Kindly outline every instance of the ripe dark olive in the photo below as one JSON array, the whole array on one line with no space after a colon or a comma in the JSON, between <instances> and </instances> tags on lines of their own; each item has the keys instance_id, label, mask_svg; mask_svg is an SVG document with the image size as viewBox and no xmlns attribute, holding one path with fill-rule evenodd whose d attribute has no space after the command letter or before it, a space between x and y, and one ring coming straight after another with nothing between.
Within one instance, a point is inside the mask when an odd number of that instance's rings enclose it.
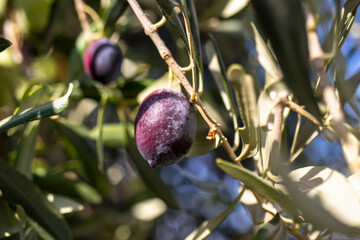
<instances>
[{"instance_id":1,"label":"ripe dark olive","mask_svg":"<svg viewBox=\"0 0 360 240\"><path fill-rule=\"evenodd\" d=\"M104 84L107 84L117 79L120 75L120 69L123 58L123 56L120 49L117 45L106 38L101 38L90 43L86 50L84 54L83 63L86 74L92 78Z\"/></svg>"},{"instance_id":2,"label":"ripe dark olive","mask_svg":"<svg viewBox=\"0 0 360 240\"><path fill-rule=\"evenodd\" d=\"M168 88L157 90L148 95L140 105L135 122L135 136L138 149L144 159L148 161L151 167L164 167L179 162L190 149L195 138L196 126L196 117L195 110L189 102L185 95L178 91Z\"/></svg>"}]
</instances>

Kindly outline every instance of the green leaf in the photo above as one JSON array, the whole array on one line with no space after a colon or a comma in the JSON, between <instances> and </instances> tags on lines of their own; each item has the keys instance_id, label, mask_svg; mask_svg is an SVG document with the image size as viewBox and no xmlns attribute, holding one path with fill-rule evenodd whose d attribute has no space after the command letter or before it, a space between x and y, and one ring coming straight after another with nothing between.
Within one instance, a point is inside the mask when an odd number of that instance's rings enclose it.
<instances>
[{"instance_id":1,"label":"green leaf","mask_svg":"<svg viewBox=\"0 0 360 240\"><path fill-rule=\"evenodd\" d=\"M33 180L39 187L52 193L64 195L69 197L83 201L87 203L93 204L97 204L101 203L102 199L101 195L92 187L86 183L81 181L71 180L66 178L61 175L56 175L49 173L44 174L40 174L34 173Z\"/></svg>"},{"instance_id":2,"label":"green leaf","mask_svg":"<svg viewBox=\"0 0 360 240\"><path fill-rule=\"evenodd\" d=\"M335 82L335 86L336 86L339 92L339 95L341 102L343 105L351 99L354 95L360 83L360 71L348 79L342 82Z\"/></svg>"},{"instance_id":3,"label":"green leaf","mask_svg":"<svg viewBox=\"0 0 360 240\"><path fill-rule=\"evenodd\" d=\"M198 133L195 135L195 139L193 144L190 150L186 155L186 157L193 157L205 154L215 149L215 145L210 141L207 138L206 140L207 135L206 134L202 134Z\"/></svg>"},{"instance_id":4,"label":"green leaf","mask_svg":"<svg viewBox=\"0 0 360 240\"><path fill-rule=\"evenodd\" d=\"M197 78L199 82L199 88L201 87L203 79L203 69L201 45L200 33L199 29L198 22L194 1L190 0L185 0L184 2L183 0L185 10L187 14L189 21L191 34L193 51L194 51L193 55L196 67L196 71L195 75Z\"/></svg>"},{"instance_id":5,"label":"green leaf","mask_svg":"<svg viewBox=\"0 0 360 240\"><path fill-rule=\"evenodd\" d=\"M220 168L225 172L234 178L240 181L249 189L255 192L260 196L265 198L269 201L277 203L281 207L288 212L295 218L298 217L296 209L289 197L279 190L272 186L263 179L257 176L253 173L246 169L235 165L232 163L219 159L217 159L216 162L219 168Z\"/></svg>"},{"instance_id":6,"label":"green leaf","mask_svg":"<svg viewBox=\"0 0 360 240\"><path fill-rule=\"evenodd\" d=\"M226 210L215 216L205 221L196 229L189 235L184 239L187 240L201 240L205 238L209 235L210 235L212 231L216 229L232 211L239 201L243 193L243 190L239 195L231 204Z\"/></svg>"},{"instance_id":7,"label":"green leaf","mask_svg":"<svg viewBox=\"0 0 360 240\"><path fill-rule=\"evenodd\" d=\"M156 0L157 3L160 10L164 16L170 24L175 30L178 35L182 40L188 51L189 49L187 42L187 39L185 31L177 14L174 9L174 8L179 7L183 9L184 9L184 7L181 2L180 0Z\"/></svg>"},{"instance_id":8,"label":"green leaf","mask_svg":"<svg viewBox=\"0 0 360 240\"><path fill-rule=\"evenodd\" d=\"M15 162L15 168L20 172L30 179L32 178L32 163L35 156L35 147L38 128L39 123L37 122L30 122L26 127L20 141L19 146L17 150L17 154Z\"/></svg>"},{"instance_id":9,"label":"green leaf","mask_svg":"<svg viewBox=\"0 0 360 240\"><path fill-rule=\"evenodd\" d=\"M71 234L66 222L63 217L52 204L48 202L46 198L36 186L24 176L12 168L5 162L0 159L0 188L5 198L14 203L21 205L29 216L43 227L55 238L59 240L67 240L72 239Z\"/></svg>"},{"instance_id":10,"label":"green leaf","mask_svg":"<svg viewBox=\"0 0 360 240\"><path fill-rule=\"evenodd\" d=\"M86 139L85 139L70 128L64 125L59 121L53 121L58 129L65 144L65 146L69 153L76 159L80 161L87 176L94 187L101 193L106 196L109 196L110 192L110 187L105 174L100 171L98 167L98 162L97 155L93 148L89 144Z\"/></svg>"},{"instance_id":11,"label":"green leaf","mask_svg":"<svg viewBox=\"0 0 360 240\"><path fill-rule=\"evenodd\" d=\"M288 240L286 228L282 221L281 220L280 215L277 213L270 221L262 226L258 231L255 236L250 239L253 240Z\"/></svg>"},{"instance_id":12,"label":"green leaf","mask_svg":"<svg viewBox=\"0 0 360 240\"><path fill-rule=\"evenodd\" d=\"M224 18L229 18L240 12L242 10L248 5L249 1L250 0L228 0L227 3L221 13L221 17Z\"/></svg>"},{"instance_id":13,"label":"green leaf","mask_svg":"<svg viewBox=\"0 0 360 240\"><path fill-rule=\"evenodd\" d=\"M12 45L12 43L8 40L4 38L0 37L0 52L4 51L6 49Z\"/></svg>"},{"instance_id":14,"label":"green leaf","mask_svg":"<svg viewBox=\"0 0 360 240\"><path fill-rule=\"evenodd\" d=\"M47 197L48 200L55 205L55 206L61 214L66 214L83 210L84 208L84 206L76 201L67 197L61 196L60 195L48 194Z\"/></svg>"},{"instance_id":15,"label":"green leaf","mask_svg":"<svg viewBox=\"0 0 360 240\"><path fill-rule=\"evenodd\" d=\"M161 179L157 171L149 166L146 160L143 159L136 146L135 139L133 138L129 138L129 144L127 148L127 151L137 169L139 174L143 180L144 183L160 198L167 204L167 206L173 209L179 209L178 204L171 191L170 187L166 186Z\"/></svg>"},{"instance_id":16,"label":"green leaf","mask_svg":"<svg viewBox=\"0 0 360 240\"><path fill-rule=\"evenodd\" d=\"M309 55L308 50L307 35L301 2L298 0L251 0L256 16L257 21L268 37L283 73L285 82L292 91L301 104L304 104L307 110L315 116L318 120L322 118L320 111L314 96L311 84L310 77Z\"/></svg>"},{"instance_id":17,"label":"green leaf","mask_svg":"<svg viewBox=\"0 0 360 240\"><path fill-rule=\"evenodd\" d=\"M236 160L239 161L254 156L258 151L259 147L258 143L259 135L259 128L258 122L259 122L257 101L258 99L258 93L254 79L250 75L245 73L244 69L239 64L234 64L229 67L227 74L229 80L233 87L237 101L239 105L239 109L244 126L238 129L240 135L243 143L243 145L240 156L238 156Z\"/></svg>"},{"instance_id":18,"label":"green leaf","mask_svg":"<svg viewBox=\"0 0 360 240\"><path fill-rule=\"evenodd\" d=\"M73 86L70 82L68 90L64 96L52 101L39 106L27 109L10 117L4 119L0 121L0 131L3 131L21 124L32 121L51 116L60 114L62 112L67 108L69 101L69 97L73 88Z\"/></svg>"},{"instance_id":19,"label":"green leaf","mask_svg":"<svg viewBox=\"0 0 360 240\"><path fill-rule=\"evenodd\" d=\"M288 174L282 171L283 182L281 184L285 185L291 196L294 202L302 212L306 221L311 223L318 228L328 229L331 231L340 232L349 235L360 236L360 204L355 191L347 180L343 174L329 168L309 166L309 167L300 168L293 171Z\"/></svg>"},{"instance_id":20,"label":"green leaf","mask_svg":"<svg viewBox=\"0 0 360 240\"><path fill-rule=\"evenodd\" d=\"M224 62L222 58L220 50L215 39L212 35L209 35L210 40L206 43L205 48L207 58L209 63L208 67L220 93L222 99L225 107L229 114L232 119L235 133L234 140L234 146L238 146L240 143L239 135L237 130L238 128L238 114L235 109L236 104L234 98L230 95L229 86L229 82L226 76L226 70Z\"/></svg>"},{"instance_id":21,"label":"green leaf","mask_svg":"<svg viewBox=\"0 0 360 240\"><path fill-rule=\"evenodd\" d=\"M108 123L103 125L102 133L103 135L103 141L104 145L111 147L127 146L128 144L127 132L127 128L125 124L119 123ZM97 128L93 128L90 132L90 138L95 139L98 135L99 129Z\"/></svg>"},{"instance_id":22,"label":"green leaf","mask_svg":"<svg viewBox=\"0 0 360 240\"><path fill-rule=\"evenodd\" d=\"M265 85L269 85L274 82L280 79L281 79L281 74L279 71L278 64L270 49L269 49L267 45L258 31L258 30L253 22L250 22L251 26L253 30L254 35L255 45L257 53L257 57L260 64L261 64L265 71L266 76L265 81Z\"/></svg>"},{"instance_id":23,"label":"green leaf","mask_svg":"<svg viewBox=\"0 0 360 240\"><path fill-rule=\"evenodd\" d=\"M318 126L311 121L307 119L305 119L300 128L297 140L295 144L293 152L291 156L290 155L290 160L291 162L295 160L311 142L314 139L319 135L320 131Z\"/></svg>"},{"instance_id":24,"label":"green leaf","mask_svg":"<svg viewBox=\"0 0 360 240\"><path fill-rule=\"evenodd\" d=\"M2 198L0 198L0 237L1 239L7 237L8 237L15 233L22 231L24 222L23 224L22 220L18 217L16 217L16 212L15 212L10 208L9 203Z\"/></svg>"}]
</instances>

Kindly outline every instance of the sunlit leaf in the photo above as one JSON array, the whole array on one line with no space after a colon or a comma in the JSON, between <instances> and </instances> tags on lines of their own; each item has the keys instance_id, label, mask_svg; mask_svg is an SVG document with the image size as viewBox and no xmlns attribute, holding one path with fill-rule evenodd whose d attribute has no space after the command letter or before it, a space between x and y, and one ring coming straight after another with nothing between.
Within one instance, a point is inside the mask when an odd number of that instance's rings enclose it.
<instances>
[{"instance_id":1,"label":"sunlit leaf","mask_svg":"<svg viewBox=\"0 0 360 240\"><path fill-rule=\"evenodd\" d=\"M343 174L329 168L309 166L309 167L300 168L293 171L288 174L282 171L283 182L290 194L294 202L302 212L306 221L311 223L318 228L328 228L330 231L341 232L348 235L360 236L360 204L355 191L347 180Z\"/></svg>"},{"instance_id":2,"label":"sunlit leaf","mask_svg":"<svg viewBox=\"0 0 360 240\"><path fill-rule=\"evenodd\" d=\"M281 219L279 214L276 214L271 220L263 225L258 231L255 236L250 239L253 240L286 240L288 239L287 235L287 231L285 226Z\"/></svg>"},{"instance_id":3,"label":"sunlit leaf","mask_svg":"<svg viewBox=\"0 0 360 240\"><path fill-rule=\"evenodd\" d=\"M78 202L74 200L63 196L51 194L48 194L47 197L48 201L54 204L54 205L58 210L61 214L66 214L83 210L84 208L84 206Z\"/></svg>"},{"instance_id":4,"label":"sunlit leaf","mask_svg":"<svg viewBox=\"0 0 360 240\"><path fill-rule=\"evenodd\" d=\"M232 163L219 159L216 162L219 168L220 168L234 178L240 181L249 189L257 193L258 195L263 197L270 201L278 204L285 210L290 213L293 217L298 218L297 211L290 198L280 191L272 186L263 179L257 176L253 173L246 169L235 165Z\"/></svg>"},{"instance_id":5,"label":"sunlit leaf","mask_svg":"<svg viewBox=\"0 0 360 240\"><path fill-rule=\"evenodd\" d=\"M239 195L231 204L226 210L215 216L205 221L195 230L189 235L184 239L186 240L201 240L205 238L221 224L224 220L232 211L239 201L241 197L243 192L242 191Z\"/></svg>"},{"instance_id":6,"label":"sunlit leaf","mask_svg":"<svg viewBox=\"0 0 360 240\"><path fill-rule=\"evenodd\" d=\"M0 37L0 52L4 51L6 49L12 45L12 43L8 40L4 38Z\"/></svg>"},{"instance_id":7,"label":"sunlit leaf","mask_svg":"<svg viewBox=\"0 0 360 240\"><path fill-rule=\"evenodd\" d=\"M247 6L249 2L249 0L228 0L227 3L221 13L221 17L226 18L227 18L231 17L239 12Z\"/></svg>"},{"instance_id":8,"label":"sunlit leaf","mask_svg":"<svg viewBox=\"0 0 360 240\"><path fill-rule=\"evenodd\" d=\"M0 238L3 238L8 237L15 233L20 232L22 229L22 225L24 224L19 217L16 217L15 212L10 208L9 203L2 198L0 198Z\"/></svg>"},{"instance_id":9,"label":"sunlit leaf","mask_svg":"<svg viewBox=\"0 0 360 240\"><path fill-rule=\"evenodd\" d=\"M310 80L310 71L308 45L305 24L301 2L298 0L270 0L266 1L258 0L250 0L255 11L257 21L261 28L269 38L270 42L280 66L284 76L284 80L301 104L304 104L307 110L314 115L317 119L321 119L321 114L318 106L313 94L313 91Z\"/></svg>"},{"instance_id":10,"label":"sunlit leaf","mask_svg":"<svg viewBox=\"0 0 360 240\"><path fill-rule=\"evenodd\" d=\"M13 116L4 119L0 121L0 131L3 131L21 124L32 121L51 116L60 114L62 112L67 108L69 101L69 97L74 86L70 83L67 91L65 95L55 100L33 108L29 108Z\"/></svg>"},{"instance_id":11,"label":"sunlit leaf","mask_svg":"<svg viewBox=\"0 0 360 240\"><path fill-rule=\"evenodd\" d=\"M272 53L266 44L255 25L252 21L251 24L253 30L255 42L255 45L257 53L257 57L259 62L262 66L264 69L266 74L265 85L269 85L275 81L279 80L282 76L279 70L278 64Z\"/></svg>"},{"instance_id":12,"label":"sunlit leaf","mask_svg":"<svg viewBox=\"0 0 360 240\"><path fill-rule=\"evenodd\" d=\"M245 126L238 129L243 145L240 156L236 158L239 161L254 156L258 152L259 148L258 142L259 136L259 120L257 100L258 100L258 92L255 81L251 75L245 73L244 69L240 65L234 64L229 67L227 74L229 80L233 87L237 101L239 106L239 110L241 115L241 119Z\"/></svg>"},{"instance_id":13,"label":"sunlit leaf","mask_svg":"<svg viewBox=\"0 0 360 240\"><path fill-rule=\"evenodd\" d=\"M44 174L39 174L35 173L33 176L33 180L37 185L43 189L55 194L60 194L66 196L83 201L87 203L93 204L97 204L101 203L102 199L101 195L92 187L86 183L78 180L71 180L64 177L60 175L56 175L48 173Z\"/></svg>"},{"instance_id":14,"label":"sunlit leaf","mask_svg":"<svg viewBox=\"0 0 360 240\"><path fill-rule=\"evenodd\" d=\"M46 198L37 187L34 186L26 177L19 173L2 160L0 160L0 188L4 196L10 201L23 207L28 215L42 226L52 235L59 240L67 240L72 239L70 231L63 217L56 209L53 205L48 202Z\"/></svg>"}]
</instances>

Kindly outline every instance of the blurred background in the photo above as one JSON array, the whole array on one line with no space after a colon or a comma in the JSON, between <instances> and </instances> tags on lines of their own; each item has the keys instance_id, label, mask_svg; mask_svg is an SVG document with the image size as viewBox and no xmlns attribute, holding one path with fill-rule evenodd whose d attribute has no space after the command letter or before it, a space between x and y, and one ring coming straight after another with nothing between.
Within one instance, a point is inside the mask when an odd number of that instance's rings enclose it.
<instances>
[{"instance_id":1,"label":"blurred background","mask_svg":"<svg viewBox=\"0 0 360 240\"><path fill-rule=\"evenodd\" d=\"M97 83L84 73L82 57L88 43L85 38L72 0L0 0L0 34L12 42L12 46L0 54L0 119L10 116L19 108L39 105L60 96L70 81L75 85L68 109L57 118L44 119L0 133L0 157L19 169L22 161L28 163L29 178L46 193L54 194L60 205L72 206L65 216L75 239L80 240L112 239L117 240L134 239L138 240L147 239L168 240L183 239L205 220L225 210L238 195L240 183L216 167L215 162L216 157L228 158L222 149L213 150L210 144L205 141L198 141L185 159L176 165L160 169L151 169L139 154L134 143L133 125L138 105L150 90L167 85L167 67L126 2L122 0L89 0L85 1L99 16L104 26L104 35L120 46L124 56L120 77L117 81L106 86ZM232 63L239 63L263 85L265 76L257 58L253 33L250 23L253 19L252 8L244 1L195 0L202 46L208 41L208 34L212 33L219 45L226 68ZM322 135L318 135L295 162L295 166L324 165L350 175L338 142L330 142ZM225 220L207 239L221 240L232 239L249 239L255 232L253 219L242 203L238 203L232 212ZM357 15L351 31L331 71L340 73L344 79L360 75L360 20ZM232 141L232 122L224 107L216 85L208 68L209 59L203 56L205 83L203 101L210 111L222 125L225 135ZM335 11L342 1L319 0L312 3L319 13L319 35L326 51L326 37L329 32ZM159 34L182 66L189 64L185 47L168 23L159 29ZM353 99L344 106L347 119L355 128L359 126L359 108L360 92L358 88ZM104 160L100 170L95 167L98 155L97 144L99 111L104 111ZM155 1L143 0L139 2L153 23L162 18ZM288 143L292 141L298 115L290 113L286 125ZM10 237L6 238L0 221L0 236L5 239L18 239L19 232L33 229L31 225L14 228ZM208 127L199 116L197 137L204 139L208 131ZM254 169L254 162L250 159L243 162L248 169ZM109 96L105 107L100 104L103 94ZM0 211L4 200L0 198ZM230 12L228 4L233 4Z\"/></svg>"}]
</instances>

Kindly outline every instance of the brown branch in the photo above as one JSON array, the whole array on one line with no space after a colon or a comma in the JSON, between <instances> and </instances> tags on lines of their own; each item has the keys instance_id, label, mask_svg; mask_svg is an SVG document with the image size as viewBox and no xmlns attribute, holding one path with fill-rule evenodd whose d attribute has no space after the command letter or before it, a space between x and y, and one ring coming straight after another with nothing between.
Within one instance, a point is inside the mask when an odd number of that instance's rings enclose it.
<instances>
[{"instance_id":1,"label":"brown branch","mask_svg":"<svg viewBox=\"0 0 360 240\"><path fill-rule=\"evenodd\" d=\"M185 90L190 99L193 94L193 88L185 75L167 47L164 42L160 37L154 24L152 24L145 14L136 0L128 0L129 5L132 9L143 27L145 34L149 36L158 50L161 57L166 63L172 71L174 75L178 78ZM220 126L217 122L208 112L205 108L200 99L197 93L192 101L206 122L209 126L210 130L220 135L221 138L226 139L221 130ZM235 162L236 156L230 145L227 140L225 140L223 143L224 150L226 151L232 161L236 163L237 165L242 166L240 162Z\"/></svg>"}]
</instances>

